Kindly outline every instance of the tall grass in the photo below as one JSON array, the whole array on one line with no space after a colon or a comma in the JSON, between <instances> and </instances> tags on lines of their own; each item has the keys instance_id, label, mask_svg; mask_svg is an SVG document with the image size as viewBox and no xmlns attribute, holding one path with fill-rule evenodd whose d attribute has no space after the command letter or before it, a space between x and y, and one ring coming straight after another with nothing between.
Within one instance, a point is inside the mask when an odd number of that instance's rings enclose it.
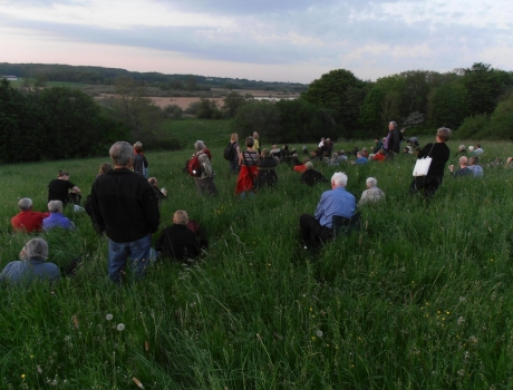
<instances>
[{"instance_id":1,"label":"tall grass","mask_svg":"<svg viewBox=\"0 0 513 390\"><path fill-rule=\"evenodd\" d=\"M236 182L222 156L222 142L204 133L191 133L190 138L202 138L211 147L219 195L213 198L196 195L193 180L180 171L193 150L169 153L147 153L151 172L169 191L169 198L161 207L161 226L170 225L173 211L183 208L206 228L210 244L206 253L194 265L158 264L150 268L145 279L118 289L106 277L107 241L96 236L87 215L67 213L79 228L75 232L42 234L50 243L50 260L62 266L77 255L82 259L77 275L52 286L37 283L28 288L2 287L0 311L1 388L136 388L133 376L143 383L145 389L427 389L508 389L513 387L511 361L513 344L511 251L513 203L511 169L486 168L484 180L446 178L431 204L407 194L414 159L401 155L392 163L341 167L349 176L348 189L359 198L368 176L374 176L387 196L386 202L362 209L362 230L348 237L340 237L316 251L305 251L299 241L298 221L300 213L313 213L326 184L309 189L299 184L299 175L286 165L278 166L279 184L275 190L261 190L256 197L242 200L232 194ZM0 166L2 184L0 211L2 228L0 266L16 259L28 235L8 233L9 219L16 213L17 198L30 195L39 211L46 207L46 185L61 168L71 172L71 181L88 193L98 167L108 158ZM485 144L485 161L511 154L511 144ZM318 167L328 177L335 169Z\"/></svg>"}]
</instances>

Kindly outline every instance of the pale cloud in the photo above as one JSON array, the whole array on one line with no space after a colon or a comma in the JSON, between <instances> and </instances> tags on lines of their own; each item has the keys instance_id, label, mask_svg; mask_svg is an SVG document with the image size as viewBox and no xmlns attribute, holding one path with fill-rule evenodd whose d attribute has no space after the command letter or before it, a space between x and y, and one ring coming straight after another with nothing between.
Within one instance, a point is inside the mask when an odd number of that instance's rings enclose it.
<instances>
[{"instance_id":1,"label":"pale cloud","mask_svg":"<svg viewBox=\"0 0 513 390\"><path fill-rule=\"evenodd\" d=\"M82 65L100 65L147 71L153 70L168 73L193 73L256 79L310 82L331 69L347 68L361 78L372 79L412 69L447 71L481 61L506 69L511 66L511 48L513 44L513 2L504 0L489 2L454 0L447 2L436 0L327 0L322 2L311 0L262 0L257 2L234 0L110 0L0 0L0 62L22 62L71 63L79 58Z\"/></svg>"}]
</instances>

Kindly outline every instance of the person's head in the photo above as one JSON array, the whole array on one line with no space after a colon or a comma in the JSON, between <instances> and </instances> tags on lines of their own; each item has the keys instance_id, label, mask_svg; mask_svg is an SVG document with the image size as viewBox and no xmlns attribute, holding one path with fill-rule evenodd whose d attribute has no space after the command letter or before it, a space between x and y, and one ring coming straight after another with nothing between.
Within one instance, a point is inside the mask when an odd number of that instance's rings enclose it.
<instances>
[{"instance_id":1,"label":"person's head","mask_svg":"<svg viewBox=\"0 0 513 390\"><path fill-rule=\"evenodd\" d=\"M19 206L20 211L27 211L31 209L33 204L32 200L29 198L21 198L18 203L18 208Z\"/></svg>"},{"instance_id":2,"label":"person's head","mask_svg":"<svg viewBox=\"0 0 513 390\"><path fill-rule=\"evenodd\" d=\"M461 145L458 147L458 151L462 152L466 150L465 145Z\"/></svg>"},{"instance_id":3,"label":"person's head","mask_svg":"<svg viewBox=\"0 0 513 390\"><path fill-rule=\"evenodd\" d=\"M306 170L313 169L313 163L311 161L307 161L305 164L305 166Z\"/></svg>"},{"instance_id":4,"label":"person's head","mask_svg":"<svg viewBox=\"0 0 513 390\"><path fill-rule=\"evenodd\" d=\"M449 128L443 127L438 129L436 134L436 138L440 140L440 142L444 143L448 141L450 139L451 135L451 131Z\"/></svg>"},{"instance_id":5,"label":"person's head","mask_svg":"<svg viewBox=\"0 0 513 390\"><path fill-rule=\"evenodd\" d=\"M259 135L258 132L253 132L253 138L255 139L259 139Z\"/></svg>"},{"instance_id":6,"label":"person's head","mask_svg":"<svg viewBox=\"0 0 513 390\"><path fill-rule=\"evenodd\" d=\"M246 138L245 143L246 147L251 148L254 146L254 138L251 136L250 136Z\"/></svg>"},{"instance_id":7,"label":"person's head","mask_svg":"<svg viewBox=\"0 0 513 390\"><path fill-rule=\"evenodd\" d=\"M348 178L346 174L342 172L335 172L331 178L331 182L332 188L345 187L346 187Z\"/></svg>"},{"instance_id":8,"label":"person's head","mask_svg":"<svg viewBox=\"0 0 513 390\"><path fill-rule=\"evenodd\" d=\"M288 146L289 147L286 143L283 147L284 150L288 150Z\"/></svg>"},{"instance_id":9,"label":"person's head","mask_svg":"<svg viewBox=\"0 0 513 390\"><path fill-rule=\"evenodd\" d=\"M104 174L113 170L113 167L111 163L103 163L102 165L101 163L99 170L98 175L100 175Z\"/></svg>"},{"instance_id":10,"label":"person's head","mask_svg":"<svg viewBox=\"0 0 513 390\"><path fill-rule=\"evenodd\" d=\"M134 150L138 153L144 152L143 151L143 144L139 141L137 141L133 146Z\"/></svg>"},{"instance_id":11,"label":"person's head","mask_svg":"<svg viewBox=\"0 0 513 390\"><path fill-rule=\"evenodd\" d=\"M374 177L370 177L366 179L366 184L368 188L377 187L377 179L373 178Z\"/></svg>"},{"instance_id":12,"label":"person's head","mask_svg":"<svg viewBox=\"0 0 513 390\"><path fill-rule=\"evenodd\" d=\"M30 259L39 260L46 260L48 257L48 243L43 239L38 237L30 240L26 243L19 254L20 260L26 260Z\"/></svg>"},{"instance_id":13,"label":"person's head","mask_svg":"<svg viewBox=\"0 0 513 390\"><path fill-rule=\"evenodd\" d=\"M58 173L58 179L63 180L69 180L69 176L70 176L69 172L63 170L59 170Z\"/></svg>"},{"instance_id":14,"label":"person's head","mask_svg":"<svg viewBox=\"0 0 513 390\"><path fill-rule=\"evenodd\" d=\"M474 146L469 146L468 150L471 154L474 150Z\"/></svg>"},{"instance_id":15,"label":"person's head","mask_svg":"<svg viewBox=\"0 0 513 390\"><path fill-rule=\"evenodd\" d=\"M339 151L339 155L345 155L345 151L346 150L342 149Z\"/></svg>"},{"instance_id":16,"label":"person's head","mask_svg":"<svg viewBox=\"0 0 513 390\"><path fill-rule=\"evenodd\" d=\"M468 158L465 156L463 156L459 158L459 163L460 167L464 167L468 166Z\"/></svg>"},{"instance_id":17,"label":"person's head","mask_svg":"<svg viewBox=\"0 0 513 390\"><path fill-rule=\"evenodd\" d=\"M238 140L238 134L236 133L232 133L231 136L230 140L232 141L230 142L237 142Z\"/></svg>"},{"instance_id":18,"label":"person's head","mask_svg":"<svg viewBox=\"0 0 513 390\"><path fill-rule=\"evenodd\" d=\"M306 150L308 148L306 146L302 146L302 150Z\"/></svg>"},{"instance_id":19,"label":"person's head","mask_svg":"<svg viewBox=\"0 0 513 390\"><path fill-rule=\"evenodd\" d=\"M148 183L153 186L156 187L158 187L158 181L156 177L151 177L148 179Z\"/></svg>"},{"instance_id":20,"label":"person's head","mask_svg":"<svg viewBox=\"0 0 513 390\"><path fill-rule=\"evenodd\" d=\"M478 156L472 156L469 161L469 164L472 165L477 165L479 163L479 159Z\"/></svg>"},{"instance_id":21,"label":"person's head","mask_svg":"<svg viewBox=\"0 0 513 390\"><path fill-rule=\"evenodd\" d=\"M62 201L58 200L50 200L48 204L48 209L50 213L55 213L62 212L63 208L63 204Z\"/></svg>"},{"instance_id":22,"label":"person's head","mask_svg":"<svg viewBox=\"0 0 513 390\"><path fill-rule=\"evenodd\" d=\"M195 151L200 151L204 149L205 147L205 145L203 141L201 140L197 140L194 144Z\"/></svg>"},{"instance_id":23,"label":"person's head","mask_svg":"<svg viewBox=\"0 0 513 390\"><path fill-rule=\"evenodd\" d=\"M338 152L337 154L336 152L332 154L332 158L338 158Z\"/></svg>"},{"instance_id":24,"label":"person's head","mask_svg":"<svg viewBox=\"0 0 513 390\"><path fill-rule=\"evenodd\" d=\"M390 121L389 124L388 128L390 129L388 130L392 130L396 128L397 127L397 123L394 121Z\"/></svg>"},{"instance_id":25,"label":"person's head","mask_svg":"<svg viewBox=\"0 0 513 390\"><path fill-rule=\"evenodd\" d=\"M307 157L305 157L304 159L303 157L302 163L305 164L311 160Z\"/></svg>"},{"instance_id":26,"label":"person's head","mask_svg":"<svg viewBox=\"0 0 513 390\"><path fill-rule=\"evenodd\" d=\"M178 210L174 213L173 218L173 223L176 224L184 225L188 223L189 222L189 218L187 212L184 210Z\"/></svg>"},{"instance_id":27,"label":"person's head","mask_svg":"<svg viewBox=\"0 0 513 390\"><path fill-rule=\"evenodd\" d=\"M362 156L362 152L358 151L356 154L357 158L361 158Z\"/></svg>"},{"instance_id":28,"label":"person's head","mask_svg":"<svg viewBox=\"0 0 513 390\"><path fill-rule=\"evenodd\" d=\"M134 152L132 146L128 142L124 141L118 141L112 145L109 151L109 154L115 165L120 166L127 167L132 165L134 156Z\"/></svg>"},{"instance_id":29,"label":"person's head","mask_svg":"<svg viewBox=\"0 0 513 390\"><path fill-rule=\"evenodd\" d=\"M277 145L273 144L275 145L272 145L272 149L277 149Z\"/></svg>"},{"instance_id":30,"label":"person's head","mask_svg":"<svg viewBox=\"0 0 513 390\"><path fill-rule=\"evenodd\" d=\"M385 149L381 148L378 152L380 154L384 155L385 153Z\"/></svg>"},{"instance_id":31,"label":"person's head","mask_svg":"<svg viewBox=\"0 0 513 390\"><path fill-rule=\"evenodd\" d=\"M264 148L262 151L262 155L265 157L268 157L270 154L270 150L268 148Z\"/></svg>"},{"instance_id":32,"label":"person's head","mask_svg":"<svg viewBox=\"0 0 513 390\"><path fill-rule=\"evenodd\" d=\"M480 144L476 144L475 147L476 148L478 149L482 147L481 146Z\"/></svg>"},{"instance_id":33,"label":"person's head","mask_svg":"<svg viewBox=\"0 0 513 390\"><path fill-rule=\"evenodd\" d=\"M361 150L363 151L361 152L366 152L367 150L366 146L365 148L364 146Z\"/></svg>"},{"instance_id":34,"label":"person's head","mask_svg":"<svg viewBox=\"0 0 513 390\"><path fill-rule=\"evenodd\" d=\"M377 143L379 142L379 138L377 137L373 139L375 140L374 141Z\"/></svg>"}]
</instances>

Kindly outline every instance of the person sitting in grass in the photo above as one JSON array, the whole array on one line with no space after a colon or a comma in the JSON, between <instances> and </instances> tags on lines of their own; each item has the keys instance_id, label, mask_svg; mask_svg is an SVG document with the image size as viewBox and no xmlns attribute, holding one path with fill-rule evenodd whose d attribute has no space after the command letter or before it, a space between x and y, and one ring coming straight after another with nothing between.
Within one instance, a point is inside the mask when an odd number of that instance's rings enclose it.
<instances>
[{"instance_id":1,"label":"person sitting in grass","mask_svg":"<svg viewBox=\"0 0 513 390\"><path fill-rule=\"evenodd\" d=\"M339 166L339 157L337 152L333 153L331 159L329 161L329 166Z\"/></svg>"},{"instance_id":2,"label":"person sitting in grass","mask_svg":"<svg viewBox=\"0 0 513 390\"><path fill-rule=\"evenodd\" d=\"M385 194L382 190L377 187L377 181L374 177L369 177L366 181L367 188L362 194L359 202L358 203L358 207L371 203L375 203L381 200L385 200Z\"/></svg>"},{"instance_id":3,"label":"person sitting in grass","mask_svg":"<svg viewBox=\"0 0 513 390\"><path fill-rule=\"evenodd\" d=\"M11 220L11 224L15 232L24 232L29 233L41 231L42 227L42 220L50 215L50 212L41 213L43 212L32 211L33 204L31 198L23 198L18 201L18 206L21 212L15 216Z\"/></svg>"},{"instance_id":4,"label":"person sitting in grass","mask_svg":"<svg viewBox=\"0 0 513 390\"><path fill-rule=\"evenodd\" d=\"M53 282L60 280L60 275L59 268L54 263L45 262L48 257L48 243L43 239L38 237L30 240L25 244L19 255L20 261L15 261L8 263L0 274L0 282L9 282L13 284L26 283L30 283L36 280Z\"/></svg>"},{"instance_id":5,"label":"person sitting in grass","mask_svg":"<svg viewBox=\"0 0 513 390\"><path fill-rule=\"evenodd\" d=\"M148 182L152 187L156 195L159 206L161 205L162 200L167 199L167 191L165 188L159 189L158 185L158 181L156 177L149 177Z\"/></svg>"},{"instance_id":6,"label":"person sitting in grass","mask_svg":"<svg viewBox=\"0 0 513 390\"><path fill-rule=\"evenodd\" d=\"M58 178L51 181L48 185L48 201L55 200L60 200L65 207L68 203L77 204L80 202L80 196L81 190L74 184L69 181L70 174L66 171L59 170L58 174Z\"/></svg>"},{"instance_id":7,"label":"person sitting in grass","mask_svg":"<svg viewBox=\"0 0 513 390\"><path fill-rule=\"evenodd\" d=\"M313 186L318 183L326 183L329 181L320 172L314 169L313 168L313 163L309 161L305 163L305 165L306 170L301 174L301 178L300 180L301 182L310 186Z\"/></svg>"},{"instance_id":8,"label":"person sitting in grass","mask_svg":"<svg viewBox=\"0 0 513 390\"><path fill-rule=\"evenodd\" d=\"M75 227L73 223L62 213L63 209L63 203L59 200L53 200L48 203L48 209L50 214L47 218L43 219L42 224L43 230L47 232L52 229L58 227L67 230L74 229Z\"/></svg>"},{"instance_id":9,"label":"person sitting in grass","mask_svg":"<svg viewBox=\"0 0 513 390\"><path fill-rule=\"evenodd\" d=\"M448 170L449 168L449 170L453 176L458 177L464 176L473 175L473 171L468 168L468 158L465 156L463 156L459 158L459 167L460 168L455 171L454 170L454 165L449 165Z\"/></svg>"},{"instance_id":10,"label":"person sitting in grass","mask_svg":"<svg viewBox=\"0 0 513 390\"><path fill-rule=\"evenodd\" d=\"M361 151L358 151L357 154L357 159L351 162L351 164L356 165L354 164L359 165L366 164L368 163L368 159L365 157Z\"/></svg>"},{"instance_id":11,"label":"person sitting in grass","mask_svg":"<svg viewBox=\"0 0 513 390\"><path fill-rule=\"evenodd\" d=\"M185 261L197 257L201 252L200 244L199 244L195 233L188 228L189 218L187 212L183 210L177 210L173 216L173 225L162 230L161 234L156 243L155 247L156 251L161 253L165 257L175 261Z\"/></svg>"},{"instance_id":12,"label":"person sitting in grass","mask_svg":"<svg viewBox=\"0 0 513 390\"><path fill-rule=\"evenodd\" d=\"M295 172L297 172L301 174L305 172L306 170L307 169L305 164L311 160L307 157L306 157L302 159L302 164L294 166L293 168Z\"/></svg>"},{"instance_id":13,"label":"person sitting in grass","mask_svg":"<svg viewBox=\"0 0 513 390\"><path fill-rule=\"evenodd\" d=\"M382 162L386 160L386 153L384 149L380 149L373 157L372 160L374 161L378 161Z\"/></svg>"},{"instance_id":14,"label":"person sitting in grass","mask_svg":"<svg viewBox=\"0 0 513 390\"><path fill-rule=\"evenodd\" d=\"M341 216L350 219L356 214L356 200L354 196L345 189L348 178L346 174L342 172L335 172L331 178L331 190L324 192L318 204L314 215L306 214L301 214L299 223L300 225L301 238L303 242L314 243L325 242L329 240L333 237L333 216Z\"/></svg>"},{"instance_id":15,"label":"person sitting in grass","mask_svg":"<svg viewBox=\"0 0 513 390\"><path fill-rule=\"evenodd\" d=\"M479 162L479 157L477 156L472 156L469 161L469 164L468 169L470 169L473 173L474 178L478 177L482 177L484 176L484 172L482 167L478 164Z\"/></svg>"}]
</instances>

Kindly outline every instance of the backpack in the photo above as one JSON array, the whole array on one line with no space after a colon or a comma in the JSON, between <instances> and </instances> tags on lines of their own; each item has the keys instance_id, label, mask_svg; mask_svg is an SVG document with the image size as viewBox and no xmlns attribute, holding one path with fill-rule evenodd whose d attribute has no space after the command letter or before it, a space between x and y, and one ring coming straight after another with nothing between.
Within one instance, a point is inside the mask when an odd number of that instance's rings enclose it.
<instances>
[{"instance_id":1,"label":"backpack","mask_svg":"<svg viewBox=\"0 0 513 390\"><path fill-rule=\"evenodd\" d=\"M224 152L223 154L225 159L229 161L233 161L235 159L236 153L236 149L234 148L232 143L230 142L224 150Z\"/></svg>"},{"instance_id":2,"label":"backpack","mask_svg":"<svg viewBox=\"0 0 513 390\"><path fill-rule=\"evenodd\" d=\"M195 177L199 177L202 175L203 171L202 167L199 160L199 156L195 155L188 161L187 169L188 173L188 174Z\"/></svg>"}]
</instances>

